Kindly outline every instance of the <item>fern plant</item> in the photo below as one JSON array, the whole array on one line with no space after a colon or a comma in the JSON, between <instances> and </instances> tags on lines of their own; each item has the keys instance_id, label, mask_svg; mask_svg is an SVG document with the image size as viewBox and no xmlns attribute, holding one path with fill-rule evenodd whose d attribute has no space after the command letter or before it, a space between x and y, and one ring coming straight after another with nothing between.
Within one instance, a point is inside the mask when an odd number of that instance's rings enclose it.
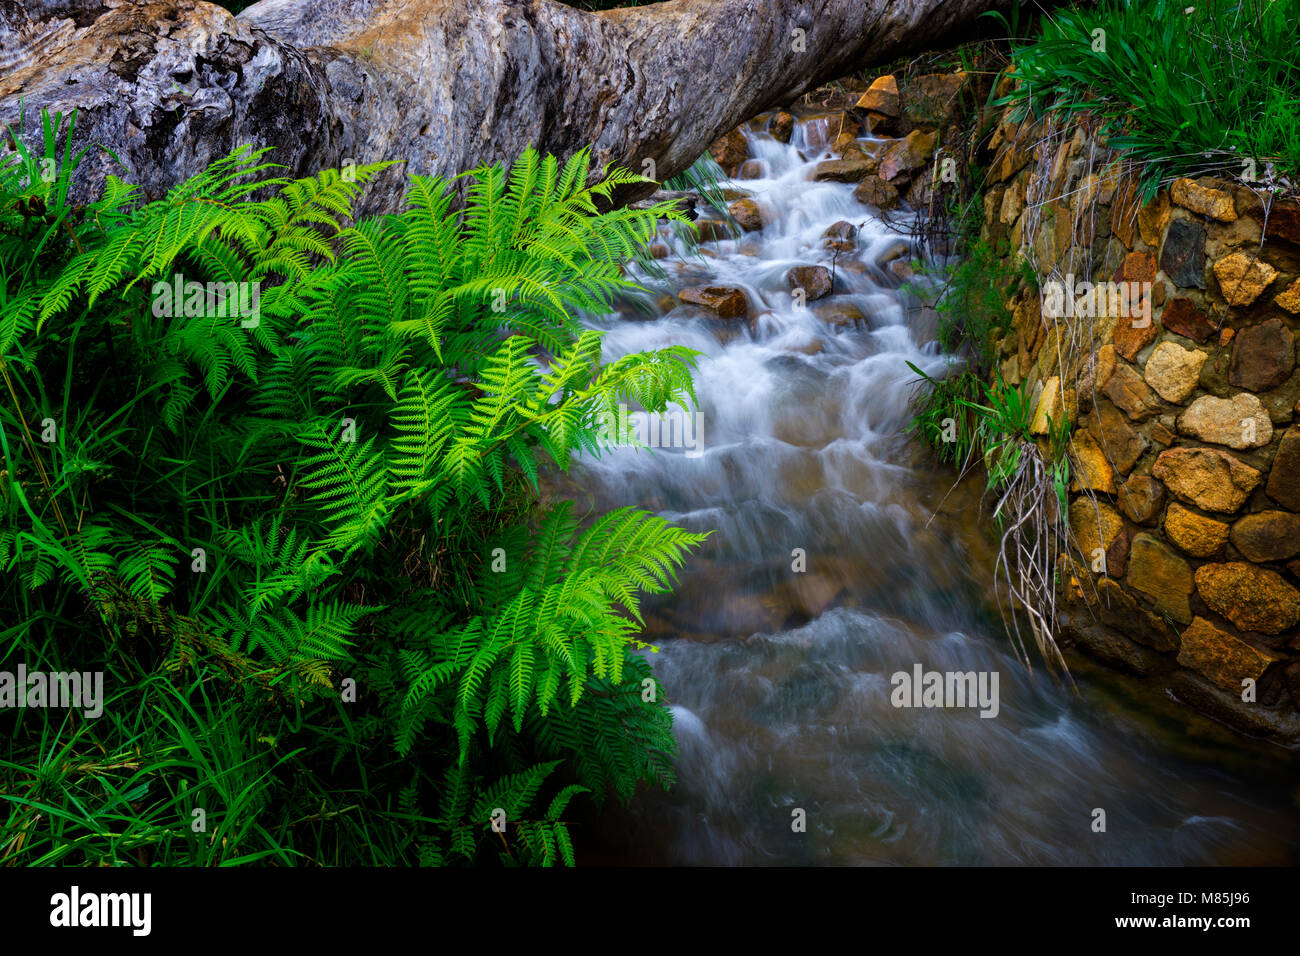
<instances>
[{"instance_id":1,"label":"fern plant","mask_svg":"<svg viewBox=\"0 0 1300 956\"><path fill-rule=\"evenodd\" d=\"M287 809L317 803L349 753L392 786L365 795L366 812L420 835L391 841L398 860L450 863L493 845L504 862L572 863L575 855L561 816L578 793L631 795L639 783L671 783L671 720L641 652L639 595L666 591L700 537L630 509L580 519L566 503L539 509L541 475L610 444L602 425L621 403L656 411L692 400L693 351L674 347L602 362L601 333L583 328L580 314L604 311L628 285L619 264L642 249L670 209L600 211L614 188L641 178L612 168L593 184L586 150L563 162L528 151L508 169L489 165L467 173L462 206L453 183L413 175L401 213L354 222L351 208L385 163L285 180L262 151L241 148L152 203L112 176L99 200L78 210L65 203L76 158L65 153L54 177L29 154L0 160L0 447L4 464L0 559L12 645L33 659L108 661L125 652L141 682L193 670L233 682L232 702L256 708L269 747L293 740L307 773L282 779ZM493 829L500 809L512 830Z\"/></svg>"}]
</instances>

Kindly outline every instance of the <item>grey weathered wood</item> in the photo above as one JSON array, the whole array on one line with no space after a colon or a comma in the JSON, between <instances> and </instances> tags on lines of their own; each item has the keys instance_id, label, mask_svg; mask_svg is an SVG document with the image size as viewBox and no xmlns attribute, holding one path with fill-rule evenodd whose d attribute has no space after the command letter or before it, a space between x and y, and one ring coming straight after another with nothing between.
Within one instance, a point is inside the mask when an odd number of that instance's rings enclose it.
<instances>
[{"instance_id":1,"label":"grey weathered wood","mask_svg":"<svg viewBox=\"0 0 1300 956\"><path fill-rule=\"evenodd\" d=\"M110 171L140 183L151 197L242 143L277 147L273 157L301 176L342 162L399 159L413 172L447 175L491 160L509 160L529 144L563 155L592 142L598 164L614 161L665 178L687 167L715 137L765 108L790 101L808 88L867 64L962 37L985 9L1006 7L1004 0L683 0L594 14L547 0L263 0L237 16L197 0L0 0L0 122L16 124L19 96L25 99L30 130L42 107L79 113L75 140L108 146L121 158L125 171L103 152L88 157L76 189L83 198ZM392 208L402 175L396 170L367 197L366 211Z\"/></svg>"}]
</instances>

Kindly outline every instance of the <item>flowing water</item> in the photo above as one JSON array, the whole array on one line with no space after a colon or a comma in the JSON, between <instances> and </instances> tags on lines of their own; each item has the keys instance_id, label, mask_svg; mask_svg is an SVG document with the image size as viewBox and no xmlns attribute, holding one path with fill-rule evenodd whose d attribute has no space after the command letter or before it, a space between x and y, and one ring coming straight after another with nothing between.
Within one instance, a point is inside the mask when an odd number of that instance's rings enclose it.
<instances>
[{"instance_id":1,"label":"flowing water","mask_svg":"<svg viewBox=\"0 0 1300 956\"><path fill-rule=\"evenodd\" d=\"M1115 675L1082 676L1079 697L1019 663L988 598L993 560L976 489L957 488L905 434L915 377L907 361L935 374L945 365L899 275L916 252L905 234L869 214L848 185L810 181L820 127L804 121L788 146L752 132L751 153L762 160L764 177L731 184L749 191L769 213L766 228L692 257L679 247L663 263L667 279L641 274L650 313L634 308L595 324L608 329L606 356L680 343L699 350L700 431L653 452L623 449L579 467L574 481L592 506L637 505L660 513L686 528L716 532L690 562L673 597L647 604L656 673L672 703L679 749L677 788L607 812L593 827L597 856L608 862L695 864L1219 864L1300 862L1291 765L1265 755L1233 761L1248 743L1232 738L1187 742L1187 724L1149 714ZM927 671L998 674L998 712L983 718L977 708L893 706L891 675ZM713 319L670 298L684 285L738 286L749 296L753 321ZM784 279L791 266L832 262L836 287L832 296L799 309ZM823 245L823 233L838 220L858 226L856 247L835 255ZM1093 832L1096 809L1105 810L1106 832Z\"/></svg>"}]
</instances>

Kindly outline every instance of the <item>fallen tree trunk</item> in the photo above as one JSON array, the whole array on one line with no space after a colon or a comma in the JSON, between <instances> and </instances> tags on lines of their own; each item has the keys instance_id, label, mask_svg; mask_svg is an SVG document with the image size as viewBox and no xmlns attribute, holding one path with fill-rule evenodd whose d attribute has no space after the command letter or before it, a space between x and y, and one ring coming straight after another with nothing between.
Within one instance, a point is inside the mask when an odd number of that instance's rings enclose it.
<instances>
[{"instance_id":1,"label":"fallen tree trunk","mask_svg":"<svg viewBox=\"0 0 1300 956\"><path fill-rule=\"evenodd\" d=\"M263 0L237 16L197 0L0 0L0 121L16 127L21 96L27 112L27 141L38 141L40 109L79 111L74 142L111 148L123 164L98 149L86 157L74 191L84 199L111 171L141 185L151 198L241 144L276 147L271 157L300 175L352 161L402 160L410 172L448 176L487 161L511 159L529 145L564 155L592 143L597 164L615 162L663 180L683 170L720 134L767 107L787 103L809 88L862 66L962 38L984 10L1007 7L1007 0L684 0L592 14L548 0ZM406 172L397 166L367 196L362 211L391 210Z\"/></svg>"}]
</instances>

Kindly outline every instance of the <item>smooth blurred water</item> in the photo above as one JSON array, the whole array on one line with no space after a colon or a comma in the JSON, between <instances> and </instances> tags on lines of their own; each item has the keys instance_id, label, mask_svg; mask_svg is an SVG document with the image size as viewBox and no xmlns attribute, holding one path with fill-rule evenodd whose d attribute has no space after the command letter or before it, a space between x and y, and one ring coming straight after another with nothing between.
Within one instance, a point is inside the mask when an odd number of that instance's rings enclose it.
<instances>
[{"instance_id":1,"label":"smooth blurred water","mask_svg":"<svg viewBox=\"0 0 1300 956\"><path fill-rule=\"evenodd\" d=\"M906 362L938 375L945 362L926 337L924 315L881 259L917 255L906 235L869 214L846 185L810 181L819 130L801 123L788 146L755 133L750 151L762 161L766 178L733 183L753 194L771 217L762 232L707 246L704 259L675 254L663 262L668 280L637 274L650 291L642 307L594 324L607 329L606 357L679 343L704 352L697 377L703 420L703 454L623 449L580 465L574 481L601 508L630 503L659 512L684 527L716 532L691 563L673 598L649 604L649 638L661 648L653 663L676 716L679 786L668 795L647 795L601 818L596 839L608 861L699 864L1133 864L1296 863L1300 838L1285 769L1245 775L1200 752L1190 755L1143 715L1109 704L1104 690L1086 682L1081 698L1040 675L1031 680L979 592L991 584L992 557L971 490L950 491L952 473L936 469L905 434L916 377ZM924 670L997 672L1000 712L989 720L969 708L908 709L891 705L891 674ZM859 227L856 248L837 257L834 296L797 309L784 279L791 266L832 262L821 236L840 219ZM685 285L734 285L748 293L755 321L716 320L667 298ZM828 303L856 307L864 320L835 328L815 313ZM1095 808L1106 810L1106 833L1092 832ZM806 811L806 833L791 829L795 809ZM805 554L806 571L794 571L798 548Z\"/></svg>"}]
</instances>

